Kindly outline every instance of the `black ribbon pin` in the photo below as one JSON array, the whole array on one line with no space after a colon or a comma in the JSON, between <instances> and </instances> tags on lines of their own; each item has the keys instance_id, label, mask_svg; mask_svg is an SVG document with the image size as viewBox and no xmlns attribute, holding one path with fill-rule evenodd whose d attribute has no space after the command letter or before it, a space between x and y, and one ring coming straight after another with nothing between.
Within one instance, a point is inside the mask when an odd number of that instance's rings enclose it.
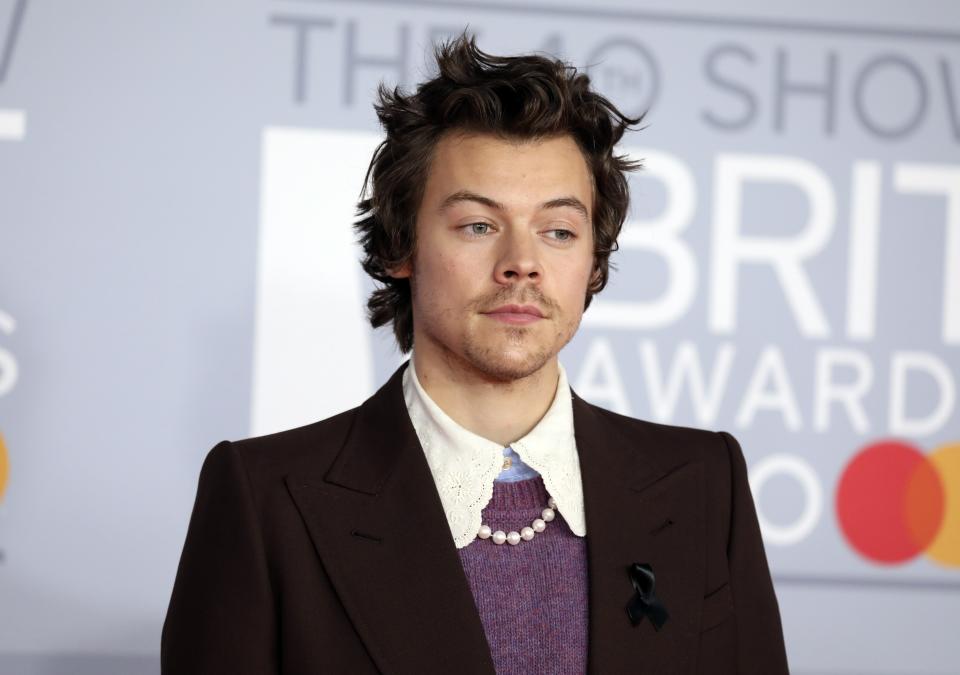
<instances>
[{"instance_id":1,"label":"black ribbon pin","mask_svg":"<svg viewBox=\"0 0 960 675\"><path fill-rule=\"evenodd\" d=\"M636 593L626 606L626 610L631 623L635 626L641 622L644 616L648 616L655 629L659 630L669 617L668 612L655 594L655 579L652 569L649 564L633 562L628 568L628 573Z\"/></svg>"}]
</instances>

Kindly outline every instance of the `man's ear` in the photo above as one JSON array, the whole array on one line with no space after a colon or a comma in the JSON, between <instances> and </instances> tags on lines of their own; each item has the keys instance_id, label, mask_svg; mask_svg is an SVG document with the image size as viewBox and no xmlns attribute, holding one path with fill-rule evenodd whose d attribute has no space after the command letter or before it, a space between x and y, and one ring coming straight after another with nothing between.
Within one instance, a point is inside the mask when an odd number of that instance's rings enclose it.
<instances>
[{"instance_id":1,"label":"man's ear","mask_svg":"<svg viewBox=\"0 0 960 675\"><path fill-rule=\"evenodd\" d=\"M408 259L397 266L386 269L387 274L391 277L396 279L409 278L412 272L412 266L410 260Z\"/></svg>"}]
</instances>

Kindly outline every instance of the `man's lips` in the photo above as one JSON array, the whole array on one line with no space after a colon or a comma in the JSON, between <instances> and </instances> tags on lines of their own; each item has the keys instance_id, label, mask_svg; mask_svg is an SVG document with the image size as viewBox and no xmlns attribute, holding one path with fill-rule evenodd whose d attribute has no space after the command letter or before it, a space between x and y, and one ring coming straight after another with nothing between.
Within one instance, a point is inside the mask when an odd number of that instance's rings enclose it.
<instances>
[{"instance_id":1,"label":"man's lips","mask_svg":"<svg viewBox=\"0 0 960 675\"><path fill-rule=\"evenodd\" d=\"M517 324L528 324L544 318L542 313L537 307L530 305L504 305L488 312L483 313L492 318L506 323Z\"/></svg>"}]
</instances>

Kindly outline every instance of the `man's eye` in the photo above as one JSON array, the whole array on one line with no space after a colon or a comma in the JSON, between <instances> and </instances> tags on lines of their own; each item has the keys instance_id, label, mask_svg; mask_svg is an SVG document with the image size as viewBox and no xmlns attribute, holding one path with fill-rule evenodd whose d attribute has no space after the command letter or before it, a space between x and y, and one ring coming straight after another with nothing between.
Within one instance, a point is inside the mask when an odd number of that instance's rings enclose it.
<instances>
[{"instance_id":1,"label":"man's eye","mask_svg":"<svg viewBox=\"0 0 960 675\"><path fill-rule=\"evenodd\" d=\"M468 234L475 235L483 235L489 232L490 224L481 222L477 222L475 223L471 223L464 226Z\"/></svg>"},{"instance_id":2,"label":"man's eye","mask_svg":"<svg viewBox=\"0 0 960 675\"><path fill-rule=\"evenodd\" d=\"M558 241L569 241L575 238L576 235L570 230L562 229L555 229L547 231L550 234L555 236L552 237Z\"/></svg>"}]
</instances>

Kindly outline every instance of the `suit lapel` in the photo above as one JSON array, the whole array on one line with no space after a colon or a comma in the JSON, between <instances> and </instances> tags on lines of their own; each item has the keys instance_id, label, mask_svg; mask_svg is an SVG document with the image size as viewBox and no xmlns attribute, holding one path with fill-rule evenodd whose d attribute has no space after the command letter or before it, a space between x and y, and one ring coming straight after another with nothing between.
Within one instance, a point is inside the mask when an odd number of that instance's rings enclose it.
<instances>
[{"instance_id":1,"label":"suit lapel","mask_svg":"<svg viewBox=\"0 0 960 675\"><path fill-rule=\"evenodd\" d=\"M589 640L588 671L593 675L612 673L687 673L694 667L704 582L703 515L704 476L701 462L669 463L669 435L655 432L656 426L632 421L628 439L621 430L625 424L611 414L597 410L573 394L574 421L583 485L587 535L589 583ZM655 576L655 592L671 616L658 632L647 618L636 627L630 623L625 606L635 593L627 571L632 562L649 563Z\"/></svg>"},{"instance_id":2,"label":"suit lapel","mask_svg":"<svg viewBox=\"0 0 960 675\"><path fill-rule=\"evenodd\" d=\"M402 366L376 394L362 404L344 446L328 471L287 476L287 485L306 523L316 549L344 607L380 671L386 674L424 673L493 674L494 669L484 631L426 460L406 411L402 391Z\"/></svg>"}]
</instances>

